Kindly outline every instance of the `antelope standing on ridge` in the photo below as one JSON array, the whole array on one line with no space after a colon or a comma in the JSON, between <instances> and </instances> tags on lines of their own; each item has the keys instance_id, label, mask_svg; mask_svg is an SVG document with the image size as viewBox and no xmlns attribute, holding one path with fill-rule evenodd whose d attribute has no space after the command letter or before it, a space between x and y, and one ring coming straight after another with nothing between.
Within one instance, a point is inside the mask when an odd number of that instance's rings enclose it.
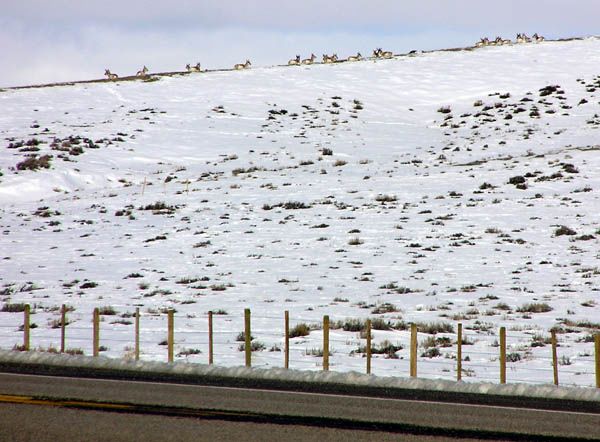
<instances>
[{"instance_id":1,"label":"antelope standing on ridge","mask_svg":"<svg viewBox=\"0 0 600 442\"><path fill-rule=\"evenodd\" d=\"M288 65L300 65L300 55L295 55L297 56L293 59L291 59L288 61Z\"/></svg>"},{"instance_id":2,"label":"antelope standing on ridge","mask_svg":"<svg viewBox=\"0 0 600 442\"><path fill-rule=\"evenodd\" d=\"M199 62L194 66L189 65L191 64L187 64L186 67L187 72L200 72L201 70L201 66Z\"/></svg>"},{"instance_id":3,"label":"antelope standing on ridge","mask_svg":"<svg viewBox=\"0 0 600 442\"><path fill-rule=\"evenodd\" d=\"M251 64L250 60L247 59L245 63L235 64L234 67L235 70L243 70L248 68L252 65Z\"/></svg>"},{"instance_id":4,"label":"antelope standing on ridge","mask_svg":"<svg viewBox=\"0 0 600 442\"><path fill-rule=\"evenodd\" d=\"M544 41L544 37L539 35L536 32L532 37L533 41L537 43Z\"/></svg>"},{"instance_id":5,"label":"antelope standing on ridge","mask_svg":"<svg viewBox=\"0 0 600 442\"><path fill-rule=\"evenodd\" d=\"M351 62L355 61L359 61L363 59L362 54L361 56L360 51L359 53L358 51L356 56L349 56L346 61Z\"/></svg>"},{"instance_id":6,"label":"antelope standing on ridge","mask_svg":"<svg viewBox=\"0 0 600 442\"><path fill-rule=\"evenodd\" d=\"M373 56L376 58L384 58L388 59L393 57L393 53L390 51L383 51L382 48L378 48L373 51Z\"/></svg>"},{"instance_id":7,"label":"antelope standing on ridge","mask_svg":"<svg viewBox=\"0 0 600 442\"><path fill-rule=\"evenodd\" d=\"M475 44L476 47L482 47L487 46L491 43L490 42L488 38L489 37L483 37L485 38L481 38L480 41Z\"/></svg>"},{"instance_id":8,"label":"antelope standing on ridge","mask_svg":"<svg viewBox=\"0 0 600 442\"><path fill-rule=\"evenodd\" d=\"M499 36L498 35L494 41L495 46L496 45L503 45L512 44L512 41L509 39L503 39Z\"/></svg>"},{"instance_id":9,"label":"antelope standing on ridge","mask_svg":"<svg viewBox=\"0 0 600 442\"><path fill-rule=\"evenodd\" d=\"M380 47L379 50L380 57L388 59L393 57L393 52L391 51L383 51Z\"/></svg>"},{"instance_id":10,"label":"antelope standing on ridge","mask_svg":"<svg viewBox=\"0 0 600 442\"><path fill-rule=\"evenodd\" d=\"M314 53L311 53L311 57L306 59L304 59L302 60L302 64L306 65L310 65L313 64L316 59L316 57Z\"/></svg>"},{"instance_id":11,"label":"antelope standing on ridge","mask_svg":"<svg viewBox=\"0 0 600 442\"><path fill-rule=\"evenodd\" d=\"M323 54L323 63L334 63L338 61L338 57L335 53L331 56L327 55L328 54Z\"/></svg>"},{"instance_id":12,"label":"antelope standing on ridge","mask_svg":"<svg viewBox=\"0 0 600 442\"><path fill-rule=\"evenodd\" d=\"M142 69L138 71L137 70L136 76L139 77L144 77L146 76L148 72L148 68L144 65Z\"/></svg>"},{"instance_id":13,"label":"antelope standing on ridge","mask_svg":"<svg viewBox=\"0 0 600 442\"><path fill-rule=\"evenodd\" d=\"M517 36L517 40L516 38L517 43L527 43L531 42L531 39L524 33L518 33Z\"/></svg>"},{"instance_id":14,"label":"antelope standing on ridge","mask_svg":"<svg viewBox=\"0 0 600 442\"><path fill-rule=\"evenodd\" d=\"M108 69L105 69L105 71L104 75L110 80L114 80L118 79L118 75L113 73Z\"/></svg>"}]
</instances>

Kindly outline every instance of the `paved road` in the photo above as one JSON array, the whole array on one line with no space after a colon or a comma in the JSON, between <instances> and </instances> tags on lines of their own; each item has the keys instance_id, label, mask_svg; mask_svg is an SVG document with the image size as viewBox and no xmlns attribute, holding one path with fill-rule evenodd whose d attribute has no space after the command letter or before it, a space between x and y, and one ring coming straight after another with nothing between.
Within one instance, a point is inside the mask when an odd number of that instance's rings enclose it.
<instances>
[{"instance_id":1,"label":"paved road","mask_svg":"<svg viewBox=\"0 0 600 442\"><path fill-rule=\"evenodd\" d=\"M28 421L24 416L37 423L36 427L48 429L40 433L49 434L52 414L60 422L71 416L70 422L77 428L80 421L83 429L95 422L91 429L99 439L109 433L112 439L128 440L132 431L143 431L149 434L140 440L186 440L188 432L199 437L198 431L212 431L226 427L233 433L223 440L237 440L233 435L237 430L247 440L251 434L258 440L295 440L285 436L290 432L299 434L300 428L307 432L303 440L341 440L350 437L359 440L394 440L400 433L416 435L420 441L425 436L448 436L460 439L483 437L489 440L551 440L555 437L600 439L600 414L461 404L382 398L193 385L7 374L0 373L0 428L11 428L9 439L3 430L0 440L21 440L16 428ZM208 435L198 440L220 440ZM168 439L150 439L160 433ZM399 440L411 440L404 436Z\"/></svg>"},{"instance_id":2,"label":"paved road","mask_svg":"<svg viewBox=\"0 0 600 442\"><path fill-rule=\"evenodd\" d=\"M128 442L133 441L156 442L197 442L202 441L221 442L244 441L326 442L367 442L371 441L384 442L392 441L419 442L475 442L476 439L438 437L421 435L314 427L298 425L265 424L216 420L189 419L165 416L108 413L101 411L81 410L23 405L0 404L0 442L54 442L58 441L81 442Z\"/></svg>"}]
</instances>

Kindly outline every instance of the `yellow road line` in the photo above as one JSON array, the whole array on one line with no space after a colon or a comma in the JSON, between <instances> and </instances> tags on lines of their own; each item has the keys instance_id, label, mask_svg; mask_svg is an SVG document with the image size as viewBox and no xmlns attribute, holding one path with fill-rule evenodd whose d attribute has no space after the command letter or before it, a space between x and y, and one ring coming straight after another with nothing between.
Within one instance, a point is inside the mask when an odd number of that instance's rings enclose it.
<instances>
[{"instance_id":1,"label":"yellow road line","mask_svg":"<svg viewBox=\"0 0 600 442\"><path fill-rule=\"evenodd\" d=\"M7 403L31 405L38 405L62 407L80 407L115 410L132 410L136 407L130 405L96 402L81 401L67 400L47 399L36 398L27 396L0 395L0 403Z\"/></svg>"},{"instance_id":2,"label":"yellow road line","mask_svg":"<svg viewBox=\"0 0 600 442\"><path fill-rule=\"evenodd\" d=\"M58 407L102 410L109 411L125 411L135 413L167 414L194 417L246 417L253 416L254 413L245 412L214 410L196 409L183 408L146 404L129 404L117 403L97 402L78 400L66 400L26 396L10 395L4 395L0 394L0 403L6 403L24 405L30 405Z\"/></svg>"}]
</instances>

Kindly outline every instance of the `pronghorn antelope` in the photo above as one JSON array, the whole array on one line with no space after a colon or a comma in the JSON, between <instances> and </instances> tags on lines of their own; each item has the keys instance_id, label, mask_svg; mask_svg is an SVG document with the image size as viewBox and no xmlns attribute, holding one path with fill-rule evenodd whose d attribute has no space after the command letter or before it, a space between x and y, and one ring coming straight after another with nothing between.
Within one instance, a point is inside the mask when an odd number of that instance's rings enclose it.
<instances>
[{"instance_id":1,"label":"pronghorn antelope","mask_svg":"<svg viewBox=\"0 0 600 442\"><path fill-rule=\"evenodd\" d=\"M306 59L304 59L302 60L302 64L307 65L313 64L316 59L316 57L314 53L311 53L311 57Z\"/></svg>"},{"instance_id":2,"label":"pronghorn antelope","mask_svg":"<svg viewBox=\"0 0 600 442\"><path fill-rule=\"evenodd\" d=\"M486 37L482 38L481 37L480 41L475 44L476 47L482 47L490 45L490 42L488 38Z\"/></svg>"},{"instance_id":3,"label":"pronghorn antelope","mask_svg":"<svg viewBox=\"0 0 600 442\"><path fill-rule=\"evenodd\" d=\"M388 59L393 57L393 53L390 51L383 51L382 48L378 48L374 50L373 51L373 56L376 58L386 58Z\"/></svg>"},{"instance_id":4,"label":"pronghorn antelope","mask_svg":"<svg viewBox=\"0 0 600 442\"><path fill-rule=\"evenodd\" d=\"M346 61L351 62L355 61L359 61L363 59L362 54L361 56L360 51L359 53L358 51L356 56L349 56L346 60Z\"/></svg>"},{"instance_id":5,"label":"pronghorn antelope","mask_svg":"<svg viewBox=\"0 0 600 442\"><path fill-rule=\"evenodd\" d=\"M383 51L380 47L379 50L379 56L383 58L392 58L393 56L393 52L391 51Z\"/></svg>"},{"instance_id":6,"label":"pronghorn antelope","mask_svg":"<svg viewBox=\"0 0 600 442\"><path fill-rule=\"evenodd\" d=\"M327 55L328 54L323 54L323 63L334 63L338 61L338 57L335 53L331 56Z\"/></svg>"},{"instance_id":7,"label":"pronghorn antelope","mask_svg":"<svg viewBox=\"0 0 600 442\"><path fill-rule=\"evenodd\" d=\"M495 46L496 45L503 45L510 44L513 42L509 39L505 40L506 39L503 39L499 36L498 35L494 41Z\"/></svg>"},{"instance_id":8,"label":"pronghorn antelope","mask_svg":"<svg viewBox=\"0 0 600 442\"><path fill-rule=\"evenodd\" d=\"M201 66L199 62L194 66L189 65L191 64L187 64L186 67L187 72L201 72Z\"/></svg>"},{"instance_id":9,"label":"pronghorn antelope","mask_svg":"<svg viewBox=\"0 0 600 442\"><path fill-rule=\"evenodd\" d=\"M532 37L533 41L536 42L540 42L544 41L544 37L539 35L536 32Z\"/></svg>"},{"instance_id":10,"label":"pronghorn antelope","mask_svg":"<svg viewBox=\"0 0 600 442\"><path fill-rule=\"evenodd\" d=\"M288 65L300 65L300 55L295 55L297 56L293 59L291 59L288 61Z\"/></svg>"},{"instance_id":11,"label":"pronghorn antelope","mask_svg":"<svg viewBox=\"0 0 600 442\"><path fill-rule=\"evenodd\" d=\"M110 80L114 80L118 79L118 75L113 73L108 69L105 69L105 71L104 75Z\"/></svg>"},{"instance_id":12,"label":"pronghorn antelope","mask_svg":"<svg viewBox=\"0 0 600 442\"><path fill-rule=\"evenodd\" d=\"M249 68L251 65L251 64L250 60L247 59L245 63L237 64L234 65L234 69L237 70L241 70Z\"/></svg>"},{"instance_id":13,"label":"pronghorn antelope","mask_svg":"<svg viewBox=\"0 0 600 442\"><path fill-rule=\"evenodd\" d=\"M531 39L524 33L518 33L517 36L517 40L516 38L517 43L527 43L531 42Z\"/></svg>"},{"instance_id":14,"label":"pronghorn antelope","mask_svg":"<svg viewBox=\"0 0 600 442\"><path fill-rule=\"evenodd\" d=\"M148 68L144 65L142 69L138 71L137 70L136 76L140 77L144 77L146 76L148 72Z\"/></svg>"}]
</instances>

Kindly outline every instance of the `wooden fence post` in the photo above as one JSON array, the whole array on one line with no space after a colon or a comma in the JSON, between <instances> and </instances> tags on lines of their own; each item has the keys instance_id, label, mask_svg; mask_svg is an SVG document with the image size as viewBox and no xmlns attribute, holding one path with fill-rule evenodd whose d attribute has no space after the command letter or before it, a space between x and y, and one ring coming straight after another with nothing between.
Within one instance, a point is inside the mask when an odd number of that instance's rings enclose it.
<instances>
[{"instance_id":1,"label":"wooden fence post","mask_svg":"<svg viewBox=\"0 0 600 442\"><path fill-rule=\"evenodd\" d=\"M99 321L100 317L98 308L94 308L93 313L93 356L96 357L99 355Z\"/></svg>"},{"instance_id":2,"label":"wooden fence post","mask_svg":"<svg viewBox=\"0 0 600 442\"><path fill-rule=\"evenodd\" d=\"M174 344L174 312L171 308L168 311L168 336L167 340L168 348L168 361L169 363L173 362L174 356L174 350L173 352Z\"/></svg>"},{"instance_id":3,"label":"wooden fence post","mask_svg":"<svg viewBox=\"0 0 600 442\"><path fill-rule=\"evenodd\" d=\"M462 334L462 323L458 324L457 347L457 381L461 381L462 377L462 339L463 341Z\"/></svg>"},{"instance_id":4,"label":"wooden fence post","mask_svg":"<svg viewBox=\"0 0 600 442\"><path fill-rule=\"evenodd\" d=\"M366 319L366 359L367 357L366 366L366 372L367 374L371 374L371 350L372 340L371 329L372 325L370 319Z\"/></svg>"},{"instance_id":5,"label":"wooden fence post","mask_svg":"<svg viewBox=\"0 0 600 442\"><path fill-rule=\"evenodd\" d=\"M285 369L289 369L289 338L290 340L289 333L289 312L287 309L284 313L284 320L285 338L284 361L284 367Z\"/></svg>"},{"instance_id":6,"label":"wooden fence post","mask_svg":"<svg viewBox=\"0 0 600 442\"><path fill-rule=\"evenodd\" d=\"M417 326L413 323L411 326L410 359L410 377L417 377Z\"/></svg>"},{"instance_id":7,"label":"wooden fence post","mask_svg":"<svg viewBox=\"0 0 600 442\"><path fill-rule=\"evenodd\" d=\"M552 360L553 370L553 377L554 385L559 385L558 375L558 371L557 348L557 342L556 333L553 329L551 332Z\"/></svg>"},{"instance_id":8,"label":"wooden fence post","mask_svg":"<svg viewBox=\"0 0 600 442\"><path fill-rule=\"evenodd\" d=\"M23 337L23 347L24 351L29 351L30 347L30 305L26 304L24 308L24 323L23 330L24 332Z\"/></svg>"},{"instance_id":9,"label":"wooden fence post","mask_svg":"<svg viewBox=\"0 0 600 442\"><path fill-rule=\"evenodd\" d=\"M208 361L209 365L213 365L213 312L209 310L208 315L208 356L209 360Z\"/></svg>"},{"instance_id":10,"label":"wooden fence post","mask_svg":"<svg viewBox=\"0 0 600 442\"><path fill-rule=\"evenodd\" d=\"M328 372L329 368L329 316L325 315L323 318L323 370Z\"/></svg>"},{"instance_id":11,"label":"wooden fence post","mask_svg":"<svg viewBox=\"0 0 600 442\"><path fill-rule=\"evenodd\" d=\"M500 383L505 385L506 381L506 328L501 326L500 331Z\"/></svg>"},{"instance_id":12,"label":"wooden fence post","mask_svg":"<svg viewBox=\"0 0 600 442\"><path fill-rule=\"evenodd\" d=\"M251 339L252 341L251 332L251 311L247 308L245 311L245 340L245 367L251 367Z\"/></svg>"},{"instance_id":13,"label":"wooden fence post","mask_svg":"<svg viewBox=\"0 0 600 442\"><path fill-rule=\"evenodd\" d=\"M135 361L139 361L140 351L140 311L139 307L136 307L135 318Z\"/></svg>"},{"instance_id":14,"label":"wooden fence post","mask_svg":"<svg viewBox=\"0 0 600 442\"><path fill-rule=\"evenodd\" d=\"M600 333L599 333L595 335L595 365L596 383L596 387L600 389Z\"/></svg>"},{"instance_id":15,"label":"wooden fence post","mask_svg":"<svg viewBox=\"0 0 600 442\"><path fill-rule=\"evenodd\" d=\"M62 303L61 310L61 336L60 353L64 353L66 348L66 305Z\"/></svg>"}]
</instances>

